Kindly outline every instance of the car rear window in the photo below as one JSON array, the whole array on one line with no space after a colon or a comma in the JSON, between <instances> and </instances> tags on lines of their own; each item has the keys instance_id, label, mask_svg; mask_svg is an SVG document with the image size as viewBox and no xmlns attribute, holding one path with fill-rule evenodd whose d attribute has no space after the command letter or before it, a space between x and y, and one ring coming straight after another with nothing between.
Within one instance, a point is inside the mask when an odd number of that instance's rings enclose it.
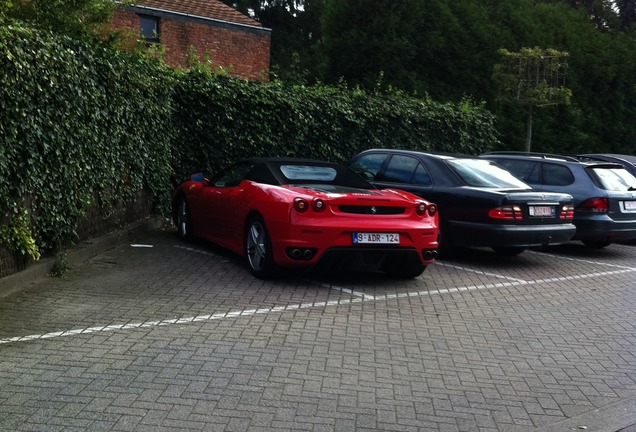
<instances>
[{"instance_id":1,"label":"car rear window","mask_svg":"<svg viewBox=\"0 0 636 432\"><path fill-rule=\"evenodd\" d=\"M489 161L481 159L453 159L446 162L447 164L464 183L470 186L479 187L503 189L517 188L530 189L530 186L517 178L508 171L497 165Z\"/></svg>"},{"instance_id":2,"label":"car rear window","mask_svg":"<svg viewBox=\"0 0 636 432\"><path fill-rule=\"evenodd\" d=\"M599 186L606 190L617 191L636 190L636 177L623 168L592 167L587 170L592 173Z\"/></svg>"},{"instance_id":3,"label":"car rear window","mask_svg":"<svg viewBox=\"0 0 636 432\"><path fill-rule=\"evenodd\" d=\"M281 165L280 170L286 178L292 181L307 181L330 182L336 178L337 172L335 168L328 166L300 165Z\"/></svg>"},{"instance_id":4,"label":"car rear window","mask_svg":"<svg viewBox=\"0 0 636 432\"><path fill-rule=\"evenodd\" d=\"M499 159L499 158L495 161L512 173L518 178L525 182L533 184L537 184L541 182L539 174L539 164L534 161L517 160Z\"/></svg>"}]
</instances>

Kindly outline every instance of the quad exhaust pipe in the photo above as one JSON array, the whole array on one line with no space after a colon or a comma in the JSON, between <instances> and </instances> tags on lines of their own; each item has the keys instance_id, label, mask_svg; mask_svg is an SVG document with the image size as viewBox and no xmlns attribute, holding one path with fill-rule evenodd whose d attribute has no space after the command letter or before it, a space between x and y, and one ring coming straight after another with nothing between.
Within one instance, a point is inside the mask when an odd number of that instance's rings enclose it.
<instances>
[{"instance_id":1,"label":"quad exhaust pipe","mask_svg":"<svg viewBox=\"0 0 636 432\"><path fill-rule=\"evenodd\" d=\"M428 261L431 260L433 260L437 258L438 254L437 250L433 249L429 249L431 250L424 250L423 253L424 259Z\"/></svg>"},{"instance_id":2,"label":"quad exhaust pipe","mask_svg":"<svg viewBox=\"0 0 636 432\"><path fill-rule=\"evenodd\" d=\"M303 260L307 261L312 259L315 254L315 250L308 248L292 248L287 250L287 253L290 258L297 260Z\"/></svg>"}]
</instances>

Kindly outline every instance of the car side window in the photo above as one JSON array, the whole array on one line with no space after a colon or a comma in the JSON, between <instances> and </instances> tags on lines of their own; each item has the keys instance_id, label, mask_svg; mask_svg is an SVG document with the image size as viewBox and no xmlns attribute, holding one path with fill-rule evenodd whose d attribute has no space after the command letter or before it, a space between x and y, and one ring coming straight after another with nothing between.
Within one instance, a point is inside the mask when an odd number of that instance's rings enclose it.
<instances>
[{"instance_id":1,"label":"car side window","mask_svg":"<svg viewBox=\"0 0 636 432\"><path fill-rule=\"evenodd\" d=\"M544 163L542 168L543 178L543 184L553 186L566 186L572 184L574 181L574 177L572 173L568 167L562 165L550 163Z\"/></svg>"},{"instance_id":2,"label":"car side window","mask_svg":"<svg viewBox=\"0 0 636 432\"><path fill-rule=\"evenodd\" d=\"M428 172L421 163L418 163L412 182L414 184L428 186L432 185L432 179Z\"/></svg>"},{"instance_id":3,"label":"car side window","mask_svg":"<svg viewBox=\"0 0 636 432\"><path fill-rule=\"evenodd\" d=\"M279 184L278 180L274 176L269 168L266 164L259 164L261 165L256 165L245 175L244 179L247 180L260 183L274 185Z\"/></svg>"},{"instance_id":4,"label":"car side window","mask_svg":"<svg viewBox=\"0 0 636 432\"><path fill-rule=\"evenodd\" d=\"M355 160L351 165L351 169L362 177L367 180L375 180L377 175L381 168L387 156L386 154L374 153L365 155Z\"/></svg>"},{"instance_id":5,"label":"car side window","mask_svg":"<svg viewBox=\"0 0 636 432\"><path fill-rule=\"evenodd\" d=\"M393 155L384 172L381 179L380 178L376 179L388 182L405 183L410 183L414 176L416 170L420 165L418 160L410 156L398 155Z\"/></svg>"},{"instance_id":6,"label":"car side window","mask_svg":"<svg viewBox=\"0 0 636 432\"><path fill-rule=\"evenodd\" d=\"M223 171L219 176L211 181L214 187L220 188L229 187L234 187L238 186L245 177L252 167L252 164L236 164Z\"/></svg>"},{"instance_id":7,"label":"car side window","mask_svg":"<svg viewBox=\"0 0 636 432\"><path fill-rule=\"evenodd\" d=\"M495 161L518 178L525 182L533 184L540 184L541 182L539 171L539 163L532 161L502 159L496 159Z\"/></svg>"}]
</instances>

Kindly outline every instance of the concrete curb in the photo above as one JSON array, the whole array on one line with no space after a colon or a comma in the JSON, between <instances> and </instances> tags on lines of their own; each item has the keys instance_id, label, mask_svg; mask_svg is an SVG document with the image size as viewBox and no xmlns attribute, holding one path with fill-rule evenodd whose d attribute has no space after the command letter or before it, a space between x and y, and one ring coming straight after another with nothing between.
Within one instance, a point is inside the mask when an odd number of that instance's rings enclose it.
<instances>
[{"instance_id":1,"label":"concrete curb","mask_svg":"<svg viewBox=\"0 0 636 432\"><path fill-rule=\"evenodd\" d=\"M535 432L551 432L581 430L585 430L589 432L616 432L633 425L636 424L636 397L629 397L600 408L589 411L563 421L536 429Z\"/></svg>"},{"instance_id":2,"label":"concrete curb","mask_svg":"<svg viewBox=\"0 0 636 432\"><path fill-rule=\"evenodd\" d=\"M620 400L603 407L591 410L561 421L536 428L520 427L507 430L510 432L564 432L577 431L598 432L626 432L634 430L632 428L636 427L636 396L632 396Z\"/></svg>"},{"instance_id":3,"label":"concrete curb","mask_svg":"<svg viewBox=\"0 0 636 432\"><path fill-rule=\"evenodd\" d=\"M100 237L88 240L67 251L67 258L69 266L80 264L105 251L125 242L130 241L145 233L161 227L165 223L165 219L160 217L150 217L131 224L119 230ZM46 277L53 270L56 259L55 257L47 257L30 266L26 269L20 272L1 278L0 279L0 298L4 297L18 291L42 278Z\"/></svg>"}]
</instances>

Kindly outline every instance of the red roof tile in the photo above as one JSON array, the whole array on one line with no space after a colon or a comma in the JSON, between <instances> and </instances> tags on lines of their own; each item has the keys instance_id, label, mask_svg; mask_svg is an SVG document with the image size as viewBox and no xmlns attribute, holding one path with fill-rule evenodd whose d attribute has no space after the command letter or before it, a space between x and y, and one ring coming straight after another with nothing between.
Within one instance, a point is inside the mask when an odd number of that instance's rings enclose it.
<instances>
[{"instance_id":1,"label":"red roof tile","mask_svg":"<svg viewBox=\"0 0 636 432\"><path fill-rule=\"evenodd\" d=\"M195 16L208 18L246 25L262 27L260 23L217 0L139 0L134 5L139 6L153 8Z\"/></svg>"}]
</instances>

